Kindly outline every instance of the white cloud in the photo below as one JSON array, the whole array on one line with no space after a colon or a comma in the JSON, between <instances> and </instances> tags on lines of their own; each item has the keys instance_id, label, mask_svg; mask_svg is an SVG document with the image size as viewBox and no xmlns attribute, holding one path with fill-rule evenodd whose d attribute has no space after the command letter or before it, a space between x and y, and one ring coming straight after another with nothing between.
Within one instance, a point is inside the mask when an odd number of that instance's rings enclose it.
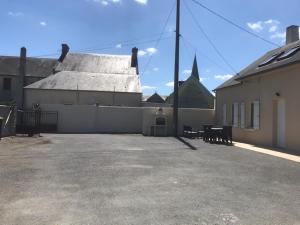
<instances>
[{"instance_id":1,"label":"white cloud","mask_svg":"<svg viewBox=\"0 0 300 225\"><path fill-rule=\"evenodd\" d=\"M272 33L277 31L279 27L280 23L278 20L270 19L265 21L260 21L252 23L251 22L247 23L247 26L251 29L256 32L260 32L265 29L268 29L269 32Z\"/></svg>"},{"instance_id":2,"label":"white cloud","mask_svg":"<svg viewBox=\"0 0 300 225\"><path fill-rule=\"evenodd\" d=\"M259 21L255 23L248 22L247 25L248 27L254 31L259 32L263 30L263 26L261 21Z\"/></svg>"},{"instance_id":3,"label":"white cloud","mask_svg":"<svg viewBox=\"0 0 300 225\"><path fill-rule=\"evenodd\" d=\"M118 48L122 48L122 44L118 44L114 47Z\"/></svg>"},{"instance_id":4,"label":"white cloud","mask_svg":"<svg viewBox=\"0 0 300 225\"><path fill-rule=\"evenodd\" d=\"M279 39L279 41L284 42L286 39L286 32L277 32L273 34L269 37L272 39Z\"/></svg>"},{"instance_id":5,"label":"white cloud","mask_svg":"<svg viewBox=\"0 0 300 225\"><path fill-rule=\"evenodd\" d=\"M47 26L47 23L43 21L41 21L40 24L42 26Z\"/></svg>"},{"instance_id":6,"label":"white cloud","mask_svg":"<svg viewBox=\"0 0 300 225\"><path fill-rule=\"evenodd\" d=\"M153 70L154 71L156 72L160 70L159 69L158 67L154 67Z\"/></svg>"},{"instance_id":7,"label":"white cloud","mask_svg":"<svg viewBox=\"0 0 300 225\"><path fill-rule=\"evenodd\" d=\"M143 5L147 5L148 1L149 0L133 0L136 2Z\"/></svg>"},{"instance_id":8,"label":"white cloud","mask_svg":"<svg viewBox=\"0 0 300 225\"><path fill-rule=\"evenodd\" d=\"M138 52L138 56L142 57L146 55L148 53L146 51L140 50Z\"/></svg>"},{"instance_id":9,"label":"white cloud","mask_svg":"<svg viewBox=\"0 0 300 225\"><path fill-rule=\"evenodd\" d=\"M158 50L156 48L150 47L151 48L147 48L146 51L147 51L149 55L151 55L155 54Z\"/></svg>"},{"instance_id":10,"label":"white cloud","mask_svg":"<svg viewBox=\"0 0 300 225\"><path fill-rule=\"evenodd\" d=\"M17 17L25 15L21 12L14 12L10 11L6 14L13 17Z\"/></svg>"},{"instance_id":11,"label":"white cloud","mask_svg":"<svg viewBox=\"0 0 300 225\"><path fill-rule=\"evenodd\" d=\"M148 86L146 85L141 87L143 91L144 90L152 90L158 88L154 86Z\"/></svg>"},{"instance_id":12,"label":"white cloud","mask_svg":"<svg viewBox=\"0 0 300 225\"><path fill-rule=\"evenodd\" d=\"M233 77L233 75L228 74L226 75L215 75L214 78L219 80L223 80L224 81L229 79Z\"/></svg>"},{"instance_id":13,"label":"white cloud","mask_svg":"<svg viewBox=\"0 0 300 225\"><path fill-rule=\"evenodd\" d=\"M175 82L171 81L165 84L167 85L165 86L170 87L174 87L174 83Z\"/></svg>"},{"instance_id":14,"label":"white cloud","mask_svg":"<svg viewBox=\"0 0 300 225\"><path fill-rule=\"evenodd\" d=\"M192 71L192 70L185 69L187 70L183 70L182 73L184 76L188 76L191 75Z\"/></svg>"},{"instance_id":15,"label":"white cloud","mask_svg":"<svg viewBox=\"0 0 300 225\"><path fill-rule=\"evenodd\" d=\"M122 1L120 0L85 0L88 2L93 2L98 3L104 6L107 6L112 3L119 3Z\"/></svg>"}]
</instances>

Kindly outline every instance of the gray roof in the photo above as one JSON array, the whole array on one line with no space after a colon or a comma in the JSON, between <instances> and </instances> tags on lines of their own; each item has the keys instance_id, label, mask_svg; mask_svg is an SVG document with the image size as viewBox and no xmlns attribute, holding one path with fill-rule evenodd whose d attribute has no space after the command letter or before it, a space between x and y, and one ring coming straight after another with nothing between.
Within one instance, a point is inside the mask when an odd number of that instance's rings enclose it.
<instances>
[{"instance_id":1,"label":"gray roof","mask_svg":"<svg viewBox=\"0 0 300 225\"><path fill-rule=\"evenodd\" d=\"M112 74L133 75L137 75L136 67L131 67L131 56L127 55L106 55L94 54L72 53L68 53L64 61L57 66L56 71L75 71L80 72L99 73Z\"/></svg>"},{"instance_id":2,"label":"gray roof","mask_svg":"<svg viewBox=\"0 0 300 225\"><path fill-rule=\"evenodd\" d=\"M157 103L165 103L165 101L163 97L156 93L153 94L153 95L147 98L146 102Z\"/></svg>"},{"instance_id":3,"label":"gray roof","mask_svg":"<svg viewBox=\"0 0 300 225\"><path fill-rule=\"evenodd\" d=\"M57 59L41 58L32 58L28 57L27 59L26 70L26 76L41 77L46 77L52 74L53 74L53 70L55 67L57 63ZM13 76L18 75L19 63L19 57L9 56L0 56L0 75L9 75Z\"/></svg>"},{"instance_id":4,"label":"gray roof","mask_svg":"<svg viewBox=\"0 0 300 225\"><path fill-rule=\"evenodd\" d=\"M82 72L66 71L62 71L48 77L44 79L34 83L26 87L26 89L66 90L94 91L111 92L120 92L141 93L141 87L140 83L139 76L135 75L126 75L126 76L118 74L108 74L98 73Z\"/></svg>"},{"instance_id":5,"label":"gray roof","mask_svg":"<svg viewBox=\"0 0 300 225\"><path fill-rule=\"evenodd\" d=\"M297 41L292 43L276 49L268 52L257 60L255 61L231 79L225 82L219 86L214 90L216 90L231 86L238 84L239 84L239 80L241 80L247 77L256 75L286 66L291 65L289 64L299 63L300 61L300 50L295 52L292 56L283 60L277 61L279 60L275 60L270 63L269 64L264 66L260 66L261 64L272 57L272 56L281 54L282 53L287 52L292 49L296 47L300 46L300 41Z\"/></svg>"}]
</instances>

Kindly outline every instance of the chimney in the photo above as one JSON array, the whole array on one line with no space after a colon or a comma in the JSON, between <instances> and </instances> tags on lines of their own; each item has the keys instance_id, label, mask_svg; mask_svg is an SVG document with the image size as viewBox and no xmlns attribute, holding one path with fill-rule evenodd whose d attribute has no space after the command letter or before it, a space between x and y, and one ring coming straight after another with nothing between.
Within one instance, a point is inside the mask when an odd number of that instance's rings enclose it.
<instances>
[{"instance_id":1,"label":"chimney","mask_svg":"<svg viewBox=\"0 0 300 225\"><path fill-rule=\"evenodd\" d=\"M138 61L138 48L134 47L133 49L132 47L132 52L131 63L131 67L136 67L137 74L139 74Z\"/></svg>"},{"instance_id":2,"label":"chimney","mask_svg":"<svg viewBox=\"0 0 300 225\"><path fill-rule=\"evenodd\" d=\"M63 62L63 61L68 53L70 49L68 45L66 44L62 44L62 48L61 55L58 60L59 62Z\"/></svg>"},{"instance_id":3,"label":"chimney","mask_svg":"<svg viewBox=\"0 0 300 225\"><path fill-rule=\"evenodd\" d=\"M20 97L18 106L22 109L24 109L24 88L25 84L26 68L26 64L27 62L26 57L27 51L25 47L22 47L20 51L19 68L19 95Z\"/></svg>"},{"instance_id":4,"label":"chimney","mask_svg":"<svg viewBox=\"0 0 300 225\"><path fill-rule=\"evenodd\" d=\"M286 44L290 44L299 40L299 26L292 25L292 26L287 27L286 34Z\"/></svg>"}]
</instances>

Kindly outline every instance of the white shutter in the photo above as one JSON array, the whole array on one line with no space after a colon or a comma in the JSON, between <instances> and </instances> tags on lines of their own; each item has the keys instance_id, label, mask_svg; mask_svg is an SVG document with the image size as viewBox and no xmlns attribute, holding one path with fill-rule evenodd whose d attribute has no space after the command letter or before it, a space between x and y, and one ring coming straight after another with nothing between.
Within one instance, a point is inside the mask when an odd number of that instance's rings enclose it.
<instances>
[{"instance_id":1,"label":"white shutter","mask_svg":"<svg viewBox=\"0 0 300 225\"><path fill-rule=\"evenodd\" d=\"M227 125L227 108L226 104L223 104L223 125Z\"/></svg>"},{"instance_id":2,"label":"white shutter","mask_svg":"<svg viewBox=\"0 0 300 225\"><path fill-rule=\"evenodd\" d=\"M240 126L241 128L245 128L245 103L241 103L240 108Z\"/></svg>"},{"instance_id":3,"label":"white shutter","mask_svg":"<svg viewBox=\"0 0 300 225\"><path fill-rule=\"evenodd\" d=\"M259 101L256 101L253 103L254 107L253 114L254 112L253 119L254 120L253 127L255 129L259 129L260 127L260 105Z\"/></svg>"},{"instance_id":4,"label":"white shutter","mask_svg":"<svg viewBox=\"0 0 300 225\"><path fill-rule=\"evenodd\" d=\"M238 127L238 110L239 112L238 108L239 104L238 103L234 103L234 107L233 111L234 109L233 116L233 125L234 127Z\"/></svg>"}]
</instances>

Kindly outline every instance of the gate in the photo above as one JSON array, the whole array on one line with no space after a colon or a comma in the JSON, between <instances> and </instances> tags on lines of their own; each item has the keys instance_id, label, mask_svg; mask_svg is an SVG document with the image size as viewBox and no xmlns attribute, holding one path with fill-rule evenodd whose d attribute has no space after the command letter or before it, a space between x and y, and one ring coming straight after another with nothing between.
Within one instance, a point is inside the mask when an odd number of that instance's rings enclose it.
<instances>
[{"instance_id":1,"label":"gate","mask_svg":"<svg viewBox=\"0 0 300 225\"><path fill-rule=\"evenodd\" d=\"M38 110L30 111L23 111L19 110L17 114L17 133L32 135L40 133L57 133L58 116L58 112L50 111L42 111Z\"/></svg>"}]
</instances>

